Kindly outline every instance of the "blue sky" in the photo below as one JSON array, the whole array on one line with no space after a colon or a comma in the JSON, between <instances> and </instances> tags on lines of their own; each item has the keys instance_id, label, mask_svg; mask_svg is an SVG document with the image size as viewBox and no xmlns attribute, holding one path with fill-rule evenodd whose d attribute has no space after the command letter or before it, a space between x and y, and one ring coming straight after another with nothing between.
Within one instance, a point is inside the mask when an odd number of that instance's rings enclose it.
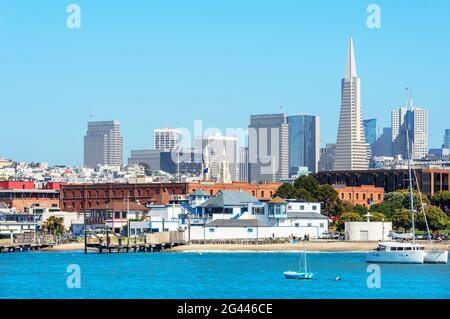
<instances>
[{"instance_id":1,"label":"blue sky","mask_svg":"<svg viewBox=\"0 0 450 319\"><path fill-rule=\"evenodd\" d=\"M10 1L0 0L0 95L1 133L0 156L27 161L46 161L52 164L83 164L83 137L89 120L120 120L125 144L124 156L128 158L130 149L151 148L153 144L152 129L167 126L192 128L195 119L203 119L203 127L247 127L250 114L280 112L280 105L285 113L317 114L321 117L321 144L335 142L340 108L340 81L344 73L348 37L353 36L358 70L362 85L362 101L364 118L377 117L383 126L390 126L390 109L404 104L406 85L413 88L415 104L430 109L430 147L440 147L444 129L449 127L450 87L450 0L420 1L373 1L227 0L159 0L137 1L71 0ZM368 29L366 7L372 3L381 5L382 29ZM81 6L81 29L66 28L67 7L71 2Z\"/></svg>"}]
</instances>

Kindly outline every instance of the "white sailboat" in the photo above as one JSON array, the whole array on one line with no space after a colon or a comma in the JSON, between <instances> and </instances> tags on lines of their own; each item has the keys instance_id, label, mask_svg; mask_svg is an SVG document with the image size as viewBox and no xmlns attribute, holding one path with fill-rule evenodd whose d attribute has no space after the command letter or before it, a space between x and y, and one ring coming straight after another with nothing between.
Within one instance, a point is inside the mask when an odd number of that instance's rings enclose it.
<instances>
[{"instance_id":1,"label":"white sailboat","mask_svg":"<svg viewBox=\"0 0 450 319\"><path fill-rule=\"evenodd\" d=\"M377 250L367 254L366 261L369 263L414 263L418 264L429 263L447 263L448 259L448 250L439 250L432 248L432 250L425 250L425 246L423 245L416 244L415 235L415 215L412 176L412 157L410 147L408 122L406 122L406 138L408 158L409 189L410 193L410 201L412 224L412 242L406 242L402 243L396 242L385 242L379 243ZM425 214L423 203L421 201L421 211L424 215L428 233L432 245L432 243L429 229ZM410 96L409 103L407 102L407 109L409 104L412 109L412 99ZM421 197L419 196L420 200L422 201ZM416 184L418 184L416 178Z\"/></svg>"},{"instance_id":2,"label":"white sailboat","mask_svg":"<svg viewBox=\"0 0 450 319\"><path fill-rule=\"evenodd\" d=\"M308 267L307 256L305 248L305 244L303 242L303 251L302 258L300 258L299 264L299 268L300 268L298 272L294 271L288 271L283 273L286 279L304 279L304 280L308 279L312 279L312 278L314 274L313 273L309 271Z\"/></svg>"}]
</instances>

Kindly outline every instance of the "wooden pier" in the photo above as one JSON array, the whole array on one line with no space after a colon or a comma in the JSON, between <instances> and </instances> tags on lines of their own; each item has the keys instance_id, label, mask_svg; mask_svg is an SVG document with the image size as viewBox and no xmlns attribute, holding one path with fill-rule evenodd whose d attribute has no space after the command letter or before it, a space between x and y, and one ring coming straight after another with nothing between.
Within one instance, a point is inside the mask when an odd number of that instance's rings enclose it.
<instances>
[{"instance_id":1,"label":"wooden pier","mask_svg":"<svg viewBox=\"0 0 450 319\"><path fill-rule=\"evenodd\" d=\"M11 245L4 245L0 246L0 253L24 252L31 251L38 251L44 248L52 247L54 245L50 244L13 244Z\"/></svg>"},{"instance_id":2,"label":"wooden pier","mask_svg":"<svg viewBox=\"0 0 450 319\"><path fill-rule=\"evenodd\" d=\"M169 243L146 244L144 243L140 244L120 245L112 244L108 245L97 243L86 243L86 250L90 249L91 250L95 250L99 253L113 253L146 252L161 252L167 249L178 246L184 244L184 242L173 242Z\"/></svg>"}]
</instances>

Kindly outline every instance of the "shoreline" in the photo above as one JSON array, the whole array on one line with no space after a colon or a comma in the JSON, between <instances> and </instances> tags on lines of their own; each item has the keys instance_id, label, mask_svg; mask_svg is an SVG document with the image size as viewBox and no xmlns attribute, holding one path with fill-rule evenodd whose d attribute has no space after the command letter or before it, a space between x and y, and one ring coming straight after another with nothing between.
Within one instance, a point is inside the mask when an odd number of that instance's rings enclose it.
<instances>
[{"instance_id":1,"label":"shoreline","mask_svg":"<svg viewBox=\"0 0 450 319\"><path fill-rule=\"evenodd\" d=\"M303 241L295 244L286 243L282 244L245 245L239 244L201 244L177 246L170 249L166 249L165 252L237 252L294 252L303 250ZM378 245L378 242L360 242L338 241L309 241L305 243L305 251L316 252L367 252L376 249ZM80 251L84 251L84 243L69 243L47 248L40 250L43 252L59 252ZM434 247L438 249L449 249L449 243L435 243ZM418 242L426 247L424 248L430 250L431 246L427 241L427 243Z\"/></svg>"}]
</instances>

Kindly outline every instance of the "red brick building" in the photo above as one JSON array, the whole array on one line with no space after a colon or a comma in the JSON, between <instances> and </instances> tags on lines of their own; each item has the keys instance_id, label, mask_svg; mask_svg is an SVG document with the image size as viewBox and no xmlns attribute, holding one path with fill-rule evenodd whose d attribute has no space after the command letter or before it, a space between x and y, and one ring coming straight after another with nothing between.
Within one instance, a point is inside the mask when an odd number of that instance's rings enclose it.
<instances>
[{"instance_id":1,"label":"red brick building","mask_svg":"<svg viewBox=\"0 0 450 319\"><path fill-rule=\"evenodd\" d=\"M196 190L201 189L213 196L220 190L239 190L244 191L261 200L269 200L273 197L281 183L253 184L238 182L224 184L208 183L156 183L134 184L123 183L95 184L72 184L62 185L60 193L60 205L62 210L67 211L79 211L113 202L125 202L128 196L130 201L137 201L142 204L152 203L159 204L166 204L186 199L188 194Z\"/></svg>"},{"instance_id":2,"label":"red brick building","mask_svg":"<svg viewBox=\"0 0 450 319\"><path fill-rule=\"evenodd\" d=\"M338 193L339 199L350 202L354 205L358 204L363 206L370 207L371 205L381 203L384 199L384 187L377 187L369 185L355 186L350 186L335 184L333 186Z\"/></svg>"}]
</instances>

